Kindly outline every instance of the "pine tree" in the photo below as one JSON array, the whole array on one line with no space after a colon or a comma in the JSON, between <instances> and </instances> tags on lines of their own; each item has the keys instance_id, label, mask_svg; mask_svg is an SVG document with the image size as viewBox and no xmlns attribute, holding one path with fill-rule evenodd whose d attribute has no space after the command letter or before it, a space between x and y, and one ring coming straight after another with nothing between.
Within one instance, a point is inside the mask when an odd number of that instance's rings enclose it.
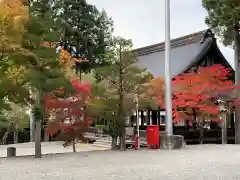
<instances>
[{"instance_id":1,"label":"pine tree","mask_svg":"<svg viewBox=\"0 0 240 180\"><path fill-rule=\"evenodd\" d=\"M30 66L32 67L28 72L28 77L27 81L31 86L32 90L35 90L36 94L35 107L36 113L35 111L36 130L35 135L36 139L35 141L36 145L35 152L36 157L41 157L41 147L40 149L41 141L41 123L44 119L44 111L43 98L45 94L54 90L62 86L66 86L71 84L65 78L60 66L59 58L55 51L54 41L56 43L58 36L58 32L54 27L55 22L53 16L52 5L52 1L42 0L40 1L35 1L30 4L30 18L28 22L25 27L26 28L26 32L23 37L22 46L27 49L32 53L32 57L29 57ZM38 117L37 115L39 110L41 113Z\"/></svg>"}]
</instances>

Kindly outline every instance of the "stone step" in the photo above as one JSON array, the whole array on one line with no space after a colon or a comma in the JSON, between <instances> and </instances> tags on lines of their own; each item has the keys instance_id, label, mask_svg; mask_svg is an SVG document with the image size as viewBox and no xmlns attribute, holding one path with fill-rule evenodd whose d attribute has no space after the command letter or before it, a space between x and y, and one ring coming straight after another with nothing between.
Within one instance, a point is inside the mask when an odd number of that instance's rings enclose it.
<instances>
[{"instance_id":1,"label":"stone step","mask_svg":"<svg viewBox=\"0 0 240 180\"><path fill-rule=\"evenodd\" d=\"M101 139L100 141L100 139L98 140L94 143L92 145L96 147L99 147L102 148L100 147L110 149L111 147L111 141L109 140L105 140ZM140 146L143 147L147 147L146 143L142 141L140 141ZM134 142L130 141L126 141L127 144L130 143L134 145ZM119 145L119 139L117 142L117 145Z\"/></svg>"},{"instance_id":2,"label":"stone step","mask_svg":"<svg viewBox=\"0 0 240 180\"><path fill-rule=\"evenodd\" d=\"M96 147L98 147L107 149L111 149L111 145L105 145L101 144L103 145L97 144L91 146Z\"/></svg>"},{"instance_id":3,"label":"stone step","mask_svg":"<svg viewBox=\"0 0 240 180\"><path fill-rule=\"evenodd\" d=\"M94 146L107 148L111 148L111 141L103 140L98 140L92 144Z\"/></svg>"},{"instance_id":4,"label":"stone step","mask_svg":"<svg viewBox=\"0 0 240 180\"><path fill-rule=\"evenodd\" d=\"M111 141L107 140L97 140L97 141L92 144L111 144Z\"/></svg>"}]
</instances>

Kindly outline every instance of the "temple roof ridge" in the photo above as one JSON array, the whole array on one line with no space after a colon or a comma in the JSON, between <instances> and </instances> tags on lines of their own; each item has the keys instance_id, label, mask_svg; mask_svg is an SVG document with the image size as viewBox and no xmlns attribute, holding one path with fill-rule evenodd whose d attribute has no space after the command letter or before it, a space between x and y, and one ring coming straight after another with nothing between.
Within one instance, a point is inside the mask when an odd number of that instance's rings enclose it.
<instances>
[{"instance_id":1,"label":"temple roof ridge","mask_svg":"<svg viewBox=\"0 0 240 180\"><path fill-rule=\"evenodd\" d=\"M206 29L201 31L200 31L190 34L180 37L172 39L171 42L171 48L175 48L181 46L187 45L189 44L199 42L200 44L204 36L204 34L208 31L210 30ZM165 50L165 42L160 42L162 43L158 43L151 45L142 47L134 49L133 52L137 54L137 56L145 55L156 52L163 51Z\"/></svg>"},{"instance_id":2,"label":"temple roof ridge","mask_svg":"<svg viewBox=\"0 0 240 180\"><path fill-rule=\"evenodd\" d=\"M178 38L171 40L171 55L170 57L171 71L170 73L172 78L191 68L193 66L202 62L200 61L208 61L205 59L209 59L214 63L218 62L223 64L227 67L231 67L221 52L217 44L217 42L213 32L209 29L206 30L201 31ZM154 77L163 77L165 73L165 42L160 43L144 47L133 50L137 57L137 65L142 68L147 68L148 71L152 73Z\"/></svg>"}]
</instances>

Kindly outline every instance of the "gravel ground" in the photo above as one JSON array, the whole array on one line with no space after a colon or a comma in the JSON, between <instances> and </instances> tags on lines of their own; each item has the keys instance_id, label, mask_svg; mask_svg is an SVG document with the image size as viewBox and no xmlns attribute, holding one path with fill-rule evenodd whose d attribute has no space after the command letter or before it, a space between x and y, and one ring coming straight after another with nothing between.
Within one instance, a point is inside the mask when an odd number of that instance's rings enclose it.
<instances>
[{"instance_id":1,"label":"gravel ground","mask_svg":"<svg viewBox=\"0 0 240 180\"><path fill-rule=\"evenodd\" d=\"M48 155L41 159L36 159L29 157L10 159L0 159L0 180L177 180L175 179L184 180L240 180L240 146L236 145L203 145L201 146L189 146L185 149L179 150L173 150L169 151L165 150L144 150L136 151L130 150L125 152L115 151L95 151L89 152L71 153L59 155Z\"/></svg>"},{"instance_id":2,"label":"gravel ground","mask_svg":"<svg viewBox=\"0 0 240 180\"><path fill-rule=\"evenodd\" d=\"M28 142L30 143L24 143L5 145L0 145L0 158L2 157L6 157L7 153L7 148L10 147L16 147L16 155L19 156L25 156L34 155L35 151L35 144L32 142ZM68 153L73 151L72 148L72 146L69 146L65 148L63 146L63 142L57 141L53 141L55 142L42 142L42 154L47 154L64 153ZM78 143L77 145L76 143L76 148L77 152L90 151L99 150L103 150L108 149L110 148L103 148L94 146L90 144L88 144Z\"/></svg>"}]
</instances>

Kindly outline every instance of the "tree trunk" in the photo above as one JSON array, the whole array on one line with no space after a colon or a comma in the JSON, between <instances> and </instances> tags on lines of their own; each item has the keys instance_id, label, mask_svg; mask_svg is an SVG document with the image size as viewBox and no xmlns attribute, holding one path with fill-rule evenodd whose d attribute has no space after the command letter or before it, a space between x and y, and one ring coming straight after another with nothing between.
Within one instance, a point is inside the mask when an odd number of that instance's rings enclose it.
<instances>
[{"instance_id":1,"label":"tree trunk","mask_svg":"<svg viewBox=\"0 0 240 180\"><path fill-rule=\"evenodd\" d=\"M75 137L72 141L72 144L73 152L76 152L76 141Z\"/></svg>"},{"instance_id":2,"label":"tree trunk","mask_svg":"<svg viewBox=\"0 0 240 180\"><path fill-rule=\"evenodd\" d=\"M234 33L234 40L235 44L234 49L235 61L234 59L235 65L235 82L236 86L238 86L240 85L239 70L239 61L240 49L239 38L239 34L238 27L236 27ZM240 144L240 105L236 105L235 108L235 144ZM240 94L238 87L237 90L237 99L239 99L240 97L239 92Z\"/></svg>"},{"instance_id":3,"label":"tree trunk","mask_svg":"<svg viewBox=\"0 0 240 180\"><path fill-rule=\"evenodd\" d=\"M18 142L18 123L16 123L14 127L14 144L17 144Z\"/></svg>"},{"instance_id":4,"label":"tree trunk","mask_svg":"<svg viewBox=\"0 0 240 180\"><path fill-rule=\"evenodd\" d=\"M121 151L125 151L126 149L126 144L125 131L125 127L122 131L120 138L120 149Z\"/></svg>"},{"instance_id":5,"label":"tree trunk","mask_svg":"<svg viewBox=\"0 0 240 180\"><path fill-rule=\"evenodd\" d=\"M2 138L2 143L3 145L7 143L7 141L6 143L9 133L10 133L11 125L9 125L7 129L7 130Z\"/></svg>"},{"instance_id":6,"label":"tree trunk","mask_svg":"<svg viewBox=\"0 0 240 180\"><path fill-rule=\"evenodd\" d=\"M42 157L41 146L41 118L40 119L36 119L36 117L34 117L35 127L35 156L36 158L40 158ZM36 93L36 104L39 109L41 112L42 114L42 108L41 110L42 104L42 92L39 88Z\"/></svg>"},{"instance_id":7,"label":"tree trunk","mask_svg":"<svg viewBox=\"0 0 240 180\"><path fill-rule=\"evenodd\" d=\"M122 55L122 46L120 43L119 54L119 83L120 81L119 90L119 118L121 126L121 131L122 131L120 135L120 150L124 151L125 150L126 150L125 133L125 121L123 111L123 103L124 97L122 96L124 96L123 92L124 94L123 87L123 72Z\"/></svg>"},{"instance_id":8,"label":"tree trunk","mask_svg":"<svg viewBox=\"0 0 240 180\"><path fill-rule=\"evenodd\" d=\"M33 113L32 108L31 106L30 117L30 142L34 142L35 140L35 125Z\"/></svg>"},{"instance_id":9,"label":"tree trunk","mask_svg":"<svg viewBox=\"0 0 240 180\"><path fill-rule=\"evenodd\" d=\"M117 142L117 137L113 136L112 135L112 139L111 148L112 150L116 150Z\"/></svg>"},{"instance_id":10,"label":"tree trunk","mask_svg":"<svg viewBox=\"0 0 240 180\"><path fill-rule=\"evenodd\" d=\"M82 81L82 71L80 67L79 69L79 76L80 84Z\"/></svg>"},{"instance_id":11,"label":"tree trunk","mask_svg":"<svg viewBox=\"0 0 240 180\"><path fill-rule=\"evenodd\" d=\"M18 130L17 128L14 132L14 144L17 144L18 142Z\"/></svg>"},{"instance_id":12,"label":"tree trunk","mask_svg":"<svg viewBox=\"0 0 240 180\"><path fill-rule=\"evenodd\" d=\"M50 138L49 137L46 133L45 131L44 136L44 142L48 142Z\"/></svg>"},{"instance_id":13,"label":"tree trunk","mask_svg":"<svg viewBox=\"0 0 240 180\"><path fill-rule=\"evenodd\" d=\"M3 137L2 138L2 144L7 144L7 141L6 143L9 133L10 135L10 131L13 125L13 124L10 123L8 126L6 131Z\"/></svg>"},{"instance_id":14,"label":"tree trunk","mask_svg":"<svg viewBox=\"0 0 240 180\"><path fill-rule=\"evenodd\" d=\"M200 128L199 142L199 144L203 144L204 130L204 128Z\"/></svg>"},{"instance_id":15,"label":"tree trunk","mask_svg":"<svg viewBox=\"0 0 240 180\"><path fill-rule=\"evenodd\" d=\"M197 131L197 113L195 108L192 108L193 116L193 118L192 127L195 132Z\"/></svg>"},{"instance_id":16,"label":"tree trunk","mask_svg":"<svg viewBox=\"0 0 240 180\"><path fill-rule=\"evenodd\" d=\"M222 134L221 132L222 136L222 144L227 144L227 127L226 120L226 116L225 112L223 112L222 117L223 124L222 125Z\"/></svg>"},{"instance_id":17,"label":"tree trunk","mask_svg":"<svg viewBox=\"0 0 240 180\"><path fill-rule=\"evenodd\" d=\"M3 137L2 138L2 144L5 145L6 143L6 141L10 132L6 131Z\"/></svg>"},{"instance_id":18,"label":"tree trunk","mask_svg":"<svg viewBox=\"0 0 240 180\"><path fill-rule=\"evenodd\" d=\"M37 158L41 158L42 154L41 153L41 120L35 120L35 127L36 125L35 132L35 157Z\"/></svg>"},{"instance_id":19,"label":"tree trunk","mask_svg":"<svg viewBox=\"0 0 240 180\"><path fill-rule=\"evenodd\" d=\"M45 129L48 120L50 119L47 118L47 114L45 110L44 106L43 104L42 113L42 124L41 122L42 127L41 128L43 129L44 133L44 138L43 136L44 140L43 138L44 142L48 142L49 141L49 137L46 132L45 130L46 128ZM46 95L44 94L41 96L43 97Z\"/></svg>"}]
</instances>

